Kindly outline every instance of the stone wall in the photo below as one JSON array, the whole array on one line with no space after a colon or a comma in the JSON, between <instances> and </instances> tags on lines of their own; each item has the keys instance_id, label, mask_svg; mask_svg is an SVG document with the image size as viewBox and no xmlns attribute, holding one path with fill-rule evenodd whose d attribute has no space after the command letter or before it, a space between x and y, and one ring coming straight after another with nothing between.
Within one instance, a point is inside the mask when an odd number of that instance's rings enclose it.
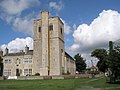
<instances>
[{"instance_id":1,"label":"stone wall","mask_svg":"<svg viewBox=\"0 0 120 90\"><path fill-rule=\"evenodd\" d=\"M92 76L89 74L81 74L79 75L68 75L54 76L21 76L16 79L21 80L35 80L36 79L45 80L58 79L69 79L82 78L90 78Z\"/></svg>"},{"instance_id":2,"label":"stone wall","mask_svg":"<svg viewBox=\"0 0 120 90\"><path fill-rule=\"evenodd\" d=\"M17 80L45 80L58 79L69 79L82 78L91 78L91 75L89 74L80 74L78 75L67 75L53 76L19 76L18 75ZM4 77L0 77L0 80L4 80L7 79L9 77L5 77L5 79L4 78Z\"/></svg>"},{"instance_id":3,"label":"stone wall","mask_svg":"<svg viewBox=\"0 0 120 90\"><path fill-rule=\"evenodd\" d=\"M24 55L19 55L11 56L7 56L3 57L3 63L4 61L3 65L4 63L3 75L6 76L7 76L9 75L5 75L4 71L5 73L5 70L10 70L10 75L9 76L15 76L16 76L16 69L19 69L19 72L20 76L26 76L24 73L24 69L33 69L32 63L33 65L32 55L28 55L26 54ZM29 60L27 59L31 59L31 63L25 63L25 60ZM5 63L5 60L11 60L11 62L7 63Z\"/></svg>"},{"instance_id":4,"label":"stone wall","mask_svg":"<svg viewBox=\"0 0 120 90\"><path fill-rule=\"evenodd\" d=\"M67 75L53 76L19 76L18 75L17 80L46 80L59 79L74 79L83 78L96 78L104 76L103 74L97 75L96 75L93 77L92 76L91 74L81 74L77 75ZM0 77L0 80L4 80L8 79L8 77Z\"/></svg>"}]
</instances>

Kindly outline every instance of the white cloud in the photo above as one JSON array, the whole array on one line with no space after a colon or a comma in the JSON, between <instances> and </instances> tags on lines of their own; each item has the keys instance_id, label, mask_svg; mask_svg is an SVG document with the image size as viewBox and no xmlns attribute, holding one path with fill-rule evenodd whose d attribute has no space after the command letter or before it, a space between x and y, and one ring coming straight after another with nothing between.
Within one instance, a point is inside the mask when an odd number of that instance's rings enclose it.
<instances>
[{"instance_id":1,"label":"white cloud","mask_svg":"<svg viewBox=\"0 0 120 90\"><path fill-rule=\"evenodd\" d=\"M64 24L64 33L67 35L71 33L72 31L72 30L69 24L67 23L66 22L66 21L61 18L60 17L61 20Z\"/></svg>"},{"instance_id":2,"label":"white cloud","mask_svg":"<svg viewBox=\"0 0 120 90\"><path fill-rule=\"evenodd\" d=\"M24 50L24 49L26 45L31 49L33 49L33 39L31 37L28 37L24 38L16 38L16 39L11 41L7 44L4 44L0 46L3 51L4 51L6 47L8 48L10 53L17 52L21 51L19 50Z\"/></svg>"},{"instance_id":3,"label":"white cloud","mask_svg":"<svg viewBox=\"0 0 120 90\"><path fill-rule=\"evenodd\" d=\"M63 5L61 1L57 2L59 3L55 2L51 2L49 3L49 7L54 9L58 11L60 11L63 7Z\"/></svg>"},{"instance_id":4,"label":"white cloud","mask_svg":"<svg viewBox=\"0 0 120 90\"><path fill-rule=\"evenodd\" d=\"M27 19L17 18L13 21L15 22L13 24L14 30L18 31L23 32L26 34L28 34L32 36L33 34L33 19L25 18Z\"/></svg>"},{"instance_id":5,"label":"white cloud","mask_svg":"<svg viewBox=\"0 0 120 90\"><path fill-rule=\"evenodd\" d=\"M0 18L5 21L7 22L7 24L13 23L11 22L13 21L15 17L7 14L5 13L0 13Z\"/></svg>"},{"instance_id":6,"label":"white cloud","mask_svg":"<svg viewBox=\"0 0 120 90\"><path fill-rule=\"evenodd\" d=\"M77 28L76 24L74 24L73 27L74 30L78 29Z\"/></svg>"},{"instance_id":7,"label":"white cloud","mask_svg":"<svg viewBox=\"0 0 120 90\"><path fill-rule=\"evenodd\" d=\"M81 55L83 56L82 57L86 59L87 67L90 67L94 65L96 66L96 65L99 60L97 58L91 57L90 53L85 53Z\"/></svg>"},{"instance_id":8,"label":"white cloud","mask_svg":"<svg viewBox=\"0 0 120 90\"><path fill-rule=\"evenodd\" d=\"M27 35L33 36L33 26L34 26L33 22L35 18L38 18L39 13L31 12L33 13L31 13L24 17L23 18L19 17L14 18L13 23L12 24L15 31L23 32L25 34L29 34Z\"/></svg>"},{"instance_id":9,"label":"white cloud","mask_svg":"<svg viewBox=\"0 0 120 90\"><path fill-rule=\"evenodd\" d=\"M120 22L120 13L116 12L118 11L108 10L103 10L99 15L99 16L92 21L90 25L85 24L79 25L76 29L73 34L74 41L73 45L69 46L65 46L67 47L65 48L68 53L69 51L69 54L73 56L78 53L80 53L86 60L87 65L90 66L91 66L91 61L92 59L95 66L98 60L95 59L97 58L93 58L90 56L91 51L92 51L97 48L108 48L108 43L110 40L115 41L119 39L120 39L120 24L119 26Z\"/></svg>"},{"instance_id":10,"label":"white cloud","mask_svg":"<svg viewBox=\"0 0 120 90\"><path fill-rule=\"evenodd\" d=\"M120 39L120 34L119 36L120 28L120 13L116 12L118 11L108 10L103 10L96 19L93 20L90 25L85 24L79 25L75 31L74 31L73 35L74 39L74 43L71 47L71 50L75 52L86 53L84 52L89 52L94 49L97 48L104 48L108 46L108 42L111 40L114 41Z\"/></svg>"},{"instance_id":11,"label":"white cloud","mask_svg":"<svg viewBox=\"0 0 120 90\"><path fill-rule=\"evenodd\" d=\"M39 13L31 12L33 13L27 14L29 15L22 17L24 18L18 17L14 18L12 22L13 28L15 31L23 32L25 34L29 34L27 35L33 36L33 28L34 24L33 23L34 19L38 18Z\"/></svg>"},{"instance_id":12,"label":"white cloud","mask_svg":"<svg viewBox=\"0 0 120 90\"><path fill-rule=\"evenodd\" d=\"M13 26L11 27L16 31L22 32L24 33L32 36L33 34L33 21L37 14L34 12L31 13L26 16L22 17L20 15L23 11L31 7L39 4L41 2L38 0L4 0L0 2L1 13L0 14L0 18L5 21L9 24Z\"/></svg>"},{"instance_id":13,"label":"white cloud","mask_svg":"<svg viewBox=\"0 0 120 90\"><path fill-rule=\"evenodd\" d=\"M68 35L69 34L72 32L71 28L64 20L64 33Z\"/></svg>"},{"instance_id":14,"label":"white cloud","mask_svg":"<svg viewBox=\"0 0 120 90\"><path fill-rule=\"evenodd\" d=\"M40 3L39 0L4 0L0 2L0 6L4 12L5 12L10 15L20 14L21 12L27 9L32 6L37 4Z\"/></svg>"}]
</instances>

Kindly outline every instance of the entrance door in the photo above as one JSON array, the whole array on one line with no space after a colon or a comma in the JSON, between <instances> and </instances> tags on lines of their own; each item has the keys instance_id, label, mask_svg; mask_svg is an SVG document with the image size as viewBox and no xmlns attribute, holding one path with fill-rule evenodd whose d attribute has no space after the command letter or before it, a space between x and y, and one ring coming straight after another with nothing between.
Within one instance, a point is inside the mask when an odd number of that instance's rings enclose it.
<instances>
[{"instance_id":1,"label":"entrance door","mask_svg":"<svg viewBox=\"0 0 120 90\"><path fill-rule=\"evenodd\" d=\"M16 76L20 76L20 74L19 69L16 69Z\"/></svg>"}]
</instances>

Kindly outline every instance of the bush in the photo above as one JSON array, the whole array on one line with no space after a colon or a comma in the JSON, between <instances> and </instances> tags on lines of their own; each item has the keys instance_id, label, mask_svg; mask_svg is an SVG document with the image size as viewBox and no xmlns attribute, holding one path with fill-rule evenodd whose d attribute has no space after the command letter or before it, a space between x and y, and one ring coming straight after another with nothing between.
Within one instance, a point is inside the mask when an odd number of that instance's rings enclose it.
<instances>
[{"instance_id":1,"label":"bush","mask_svg":"<svg viewBox=\"0 0 120 90\"><path fill-rule=\"evenodd\" d=\"M7 80L7 76L3 76L3 80Z\"/></svg>"},{"instance_id":2,"label":"bush","mask_svg":"<svg viewBox=\"0 0 120 90\"><path fill-rule=\"evenodd\" d=\"M40 74L39 73L35 73L35 76L40 76Z\"/></svg>"},{"instance_id":3,"label":"bush","mask_svg":"<svg viewBox=\"0 0 120 90\"><path fill-rule=\"evenodd\" d=\"M68 70L67 73L62 73L62 75L70 75L71 74Z\"/></svg>"},{"instance_id":4,"label":"bush","mask_svg":"<svg viewBox=\"0 0 120 90\"><path fill-rule=\"evenodd\" d=\"M99 74L99 71L88 71L88 74L95 74L93 75Z\"/></svg>"}]
</instances>

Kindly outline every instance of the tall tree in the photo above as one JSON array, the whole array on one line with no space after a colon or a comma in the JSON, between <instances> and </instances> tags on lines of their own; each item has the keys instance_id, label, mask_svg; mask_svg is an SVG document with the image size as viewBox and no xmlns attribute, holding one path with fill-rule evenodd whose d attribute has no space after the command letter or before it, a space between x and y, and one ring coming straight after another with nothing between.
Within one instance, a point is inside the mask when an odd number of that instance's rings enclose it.
<instances>
[{"instance_id":1,"label":"tall tree","mask_svg":"<svg viewBox=\"0 0 120 90\"><path fill-rule=\"evenodd\" d=\"M104 49L95 49L95 50L91 52L91 56L94 57L95 57L99 60L97 64L98 69L103 72L105 72L105 71L107 68L107 63L106 65L108 55L106 50Z\"/></svg>"},{"instance_id":2,"label":"tall tree","mask_svg":"<svg viewBox=\"0 0 120 90\"><path fill-rule=\"evenodd\" d=\"M114 47L113 51L112 49L109 55L108 63L108 67L111 71L112 72L110 76L110 82L115 82L115 80L119 79L120 81L120 46L115 46L117 47Z\"/></svg>"},{"instance_id":3,"label":"tall tree","mask_svg":"<svg viewBox=\"0 0 120 90\"><path fill-rule=\"evenodd\" d=\"M118 43L116 47L116 43L114 46L112 41L109 42L109 53L104 49L95 49L92 53L91 51L91 56L98 58L99 60L97 64L98 67L100 71L105 72L105 70L107 70L109 77L108 81L111 80L109 81L114 83L116 80L120 80L120 46Z\"/></svg>"},{"instance_id":4,"label":"tall tree","mask_svg":"<svg viewBox=\"0 0 120 90\"><path fill-rule=\"evenodd\" d=\"M80 54L76 54L74 57L76 65L76 71L80 72L78 73L83 72L83 70L87 69L86 68L86 64L84 58L83 60L83 56L82 58Z\"/></svg>"}]
</instances>

